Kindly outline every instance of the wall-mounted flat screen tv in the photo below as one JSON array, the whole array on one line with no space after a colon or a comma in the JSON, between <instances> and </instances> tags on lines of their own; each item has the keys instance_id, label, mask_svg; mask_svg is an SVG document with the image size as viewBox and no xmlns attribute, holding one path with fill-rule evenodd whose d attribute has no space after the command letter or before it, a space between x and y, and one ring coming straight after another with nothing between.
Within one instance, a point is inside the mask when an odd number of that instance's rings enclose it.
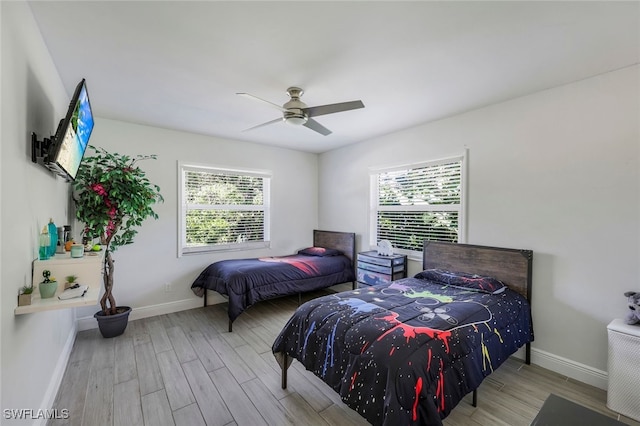
<instances>
[{"instance_id":1,"label":"wall-mounted flat screen tv","mask_svg":"<svg viewBox=\"0 0 640 426\"><path fill-rule=\"evenodd\" d=\"M69 180L74 180L88 144L94 125L94 120L85 79L83 79L77 86L70 103L69 109L65 117L61 121L56 133L53 143L52 151L49 155L50 162L47 166L56 170L57 173Z\"/></svg>"}]
</instances>

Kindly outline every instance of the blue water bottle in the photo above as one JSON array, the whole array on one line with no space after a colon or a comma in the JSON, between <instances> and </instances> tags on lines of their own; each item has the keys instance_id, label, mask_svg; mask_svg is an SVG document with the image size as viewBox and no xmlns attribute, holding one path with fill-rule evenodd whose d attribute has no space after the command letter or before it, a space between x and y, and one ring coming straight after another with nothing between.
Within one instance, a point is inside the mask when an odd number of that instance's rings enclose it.
<instances>
[{"instance_id":1,"label":"blue water bottle","mask_svg":"<svg viewBox=\"0 0 640 426\"><path fill-rule=\"evenodd\" d=\"M49 248L48 251L48 255L49 257L53 257L55 255L57 246L57 228L55 224L54 223L52 218L50 218L50 221L48 225L48 231L50 242Z\"/></svg>"}]
</instances>

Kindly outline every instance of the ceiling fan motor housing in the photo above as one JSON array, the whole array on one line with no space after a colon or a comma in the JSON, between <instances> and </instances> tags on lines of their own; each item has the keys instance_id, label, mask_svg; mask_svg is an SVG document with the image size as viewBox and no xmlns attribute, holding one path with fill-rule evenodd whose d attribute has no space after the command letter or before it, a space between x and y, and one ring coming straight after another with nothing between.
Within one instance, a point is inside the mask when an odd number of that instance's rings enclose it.
<instances>
[{"instance_id":1,"label":"ceiling fan motor housing","mask_svg":"<svg viewBox=\"0 0 640 426\"><path fill-rule=\"evenodd\" d=\"M285 122L295 125L300 125L305 124L308 120L308 115L301 109L307 108L306 104L300 100L300 96L304 93L303 89L296 87L288 87L287 93L291 99L283 105L283 108L287 110L284 114L283 118Z\"/></svg>"}]
</instances>

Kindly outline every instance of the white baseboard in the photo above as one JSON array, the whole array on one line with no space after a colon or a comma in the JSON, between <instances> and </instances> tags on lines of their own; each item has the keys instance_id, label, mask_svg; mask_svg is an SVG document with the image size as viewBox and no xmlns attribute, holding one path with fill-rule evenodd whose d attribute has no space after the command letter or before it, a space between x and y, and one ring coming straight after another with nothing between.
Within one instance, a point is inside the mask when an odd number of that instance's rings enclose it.
<instances>
[{"instance_id":1,"label":"white baseboard","mask_svg":"<svg viewBox=\"0 0 640 426\"><path fill-rule=\"evenodd\" d=\"M76 323L73 323L73 327L69 330L69 334L55 367L50 381L44 396L43 401L40 405L40 407L53 407L60 386L73 348L77 331ZM35 426L46 425L47 421L46 416L36 418L33 424Z\"/></svg>"},{"instance_id":2,"label":"white baseboard","mask_svg":"<svg viewBox=\"0 0 640 426\"><path fill-rule=\"evenodd\" d=\"M129 317L130 320L134 320L165 314L186 310L202 307L203 303L201 298L196 299L188 299L153 305L141 307L134 307ZM82 331L96 328L98 327L96 319L92 316L87 317L77 318L77 331Z\"/></svg>"},{"instance_id":3,"label":"white baseboard","mask_svg":"<svg viewBox=\"0 0 640 426\"><path fill-rule=\"evenodd\" d=\"M542 350L531 348L531 362L539 366L576 380L596 387L605 390L608 388L608 373L603 371Z\"/></svg>"}]
</instances>

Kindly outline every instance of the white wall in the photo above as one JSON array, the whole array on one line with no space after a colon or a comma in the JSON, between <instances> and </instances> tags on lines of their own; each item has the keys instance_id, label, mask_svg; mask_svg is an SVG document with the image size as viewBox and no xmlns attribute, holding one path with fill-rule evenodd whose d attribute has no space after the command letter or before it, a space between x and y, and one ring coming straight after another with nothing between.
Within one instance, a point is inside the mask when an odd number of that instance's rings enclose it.
<instances>
[{"instance_id":1,"label":"white wall","mask_svg":"<svg viewBox=\"0 0 640 426\"><path fill-rule=\"evenodd\" d=\"M116 265L114 292L117 303L134 307L131 319L155 314L202 306L202 299L195 297L189 286L205 266L215 261L223 259L289 254L312 243L312 231L317 225L317 155L296 151L215 138L98 118L89 144L123 154L156 154L159 159L140 162L150 181L160 186L165 201L157 206L158 220L148 219L138 231L134 244L120 248L113 255ZM246 251L227 251L214 254L195 254L177 257L178 196L177 161L272 171L271 188L271 248ZM87 308L78 310L78 316L87 318L81 321L80 329L96 325L92 315L96 311ZM170 283L173 291L165 291L165 283ZM210 292L210 296L215 298L216 293Z\"/></svg>"},{"instance_id":2,"label":"white wall","mask_svg":"<svg viewBox=\"0 0 640 426\"><path fill-rule=\"evenodd\" d=\"M66 112L69 100L27 5L22 2L1 2L1 55L2 119L0 149L1 204L0 225L1 268L0 337L1 409L47 409L52 402L75 334L72 311L61 311L15 316L13 312L17 304L18 289L31 280L31 262L37 255L37 235L51 217L60 226L68 221L68 185L41 166L31 163L30 154L30 132L36 132L40 137L51 135ZM2 416L1 424L11 424ZM24 420L15 423L25 424Z\"/></svg>"},{"instance_id":3,"label":"white wall","mask_svg":"<svg viewBox=\"0 0 640 426\"><path fill-rule=\"evenodd\" d=\"M639 67L635 66L410 129L323 154L320 158L319 227L350 230L360 234L360 248L368 248L369 234L368 221L369 167L409 163L455 155L469 148L468 214L467 219L468 243L534 250L533 293L533 313L535 336L533 362L601 387L606 386L607 353L606 325L613 319L627 314L627 306L623 291L640 289L640 202ZM419 271L420 263L412 261L409 272Z\"/></svg>"}]
</instances>

